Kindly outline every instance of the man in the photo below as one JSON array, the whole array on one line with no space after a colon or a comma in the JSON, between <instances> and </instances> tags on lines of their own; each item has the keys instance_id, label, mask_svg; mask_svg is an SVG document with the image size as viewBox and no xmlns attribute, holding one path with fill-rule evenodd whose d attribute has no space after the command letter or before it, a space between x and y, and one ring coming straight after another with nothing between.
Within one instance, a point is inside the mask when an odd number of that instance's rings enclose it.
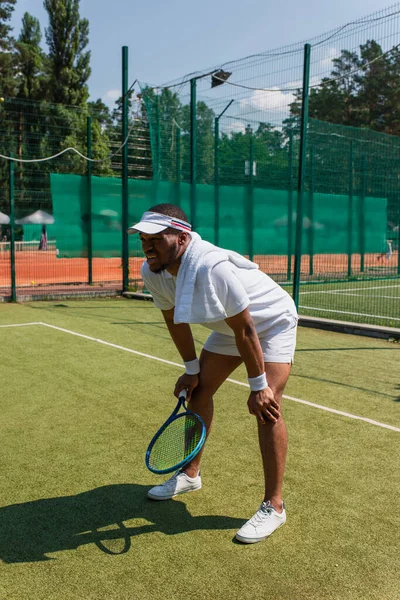
<instances>
[{"instance_id":1,"label":"man","mask_svg":"<svg viewBox=\"0 0 400 600\"><path fill-rule=\"evenodd\" d=\"M186 372L177 381L174 392L177 397L182 389L186 389L191 410L202 416L209 434L213 416L213 395L234 370L243 362L246 366L250 388L248 410L257 418L259 441L265 477L264 499L258 511L235 535L238 540L245 543L255 543L265 538L286 522L286 513L282 498L282 490L287 444L286 428L281 412L281 399L290 371L295 349L297 314L293 301L288 294L253 263L236 253L219 248L202 240L199 235L193 232L185 214L180 208L170 204L159 204L145 212L140 222L129 228L130 233L139 233L146 260L141 271L146 288L152 293L155 305L161 310L170 334L185 364ZM201 488L200 453L186 466L161 485L154 487L147 493L152 500L164 500ZM198 361L189 323L199 323L212 330Z\"/></svg>"},{"instance_id":2,"label":"man","mask_svg":"<svg viewBox=\"0 0 400 600\"><path fill-rule=\"evenodd\" d=\"M377 260L383 260L384 256L389 262L393 253L392 241L388 239L387 241L386 239L386 252L382 252L379 256L378 254Z\"/></svg>"}]
</instances>

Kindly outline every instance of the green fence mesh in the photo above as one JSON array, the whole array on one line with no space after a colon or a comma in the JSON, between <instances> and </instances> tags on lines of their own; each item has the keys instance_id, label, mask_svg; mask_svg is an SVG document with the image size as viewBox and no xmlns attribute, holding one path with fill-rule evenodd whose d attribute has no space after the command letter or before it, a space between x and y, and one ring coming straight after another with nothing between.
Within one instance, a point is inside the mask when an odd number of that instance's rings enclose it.
<instances>
[{"instance_id":1,"label":"green fence mesh","mask_svg":"<svg viewBox=\"0 0 400 600\"><path fill-rule=\"evenodd\" d=\"M400 77L400 4L311 39L308 110L303 105L304 42L205 69L160 86L140 85L140 93L129 97L130 106L127 166L130 222L139 218L142 212L157 202L179 203L204 238L257 259L261 267L290 291L297 276L295 265L300 265L300 314L400 326L399 261L400 184L398 174L400 158L400 112L398 96ZM121 289L122 265L129 258L131 285L138 285L141 254L137 236L129 237L129 257L122 256L121 143L121 102L108 116L96 103L78 108L6 98L0 105L0 155L36 162L15 164L15 190L16 284L19 292L28 286L38 294L48 286L96 284ZM7 296L10 288L10 227L6 221L10 211L8 160L0 159L0 203L2 276L0 286ZM42 243L44 222L18 223L40 210L48 213L46 253ZM299 178L300 147L304 147L304 179ZM299 186L303 191L302 215L297 215ZM96 159L90 172L84 154ZM302 116L306 135L300 136ZM58 154L71 146L77 151ZM47 162L36 159L58 155ZM89 115L92 141L89 145ZM296 232L296 222L303 226Z\"/></svg>"}]
</instances>

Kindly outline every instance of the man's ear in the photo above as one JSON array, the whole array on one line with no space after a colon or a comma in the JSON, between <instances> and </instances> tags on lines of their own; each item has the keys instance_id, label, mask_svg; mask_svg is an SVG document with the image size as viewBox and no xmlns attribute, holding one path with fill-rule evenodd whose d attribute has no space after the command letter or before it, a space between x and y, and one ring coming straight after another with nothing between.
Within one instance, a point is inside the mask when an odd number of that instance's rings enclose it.
<instances>
[{"instance_id":1,"label":"man's ear","mask_svg":"<svg viewBox=\"0 0 400 600\"><path fill-rule=\"evenodd\" d=\"M179 242L178 240L179 245L183 245L187 243L189 236L190 235L186 232L181 232L179 236Z\"/></svg>"}]
</instances>

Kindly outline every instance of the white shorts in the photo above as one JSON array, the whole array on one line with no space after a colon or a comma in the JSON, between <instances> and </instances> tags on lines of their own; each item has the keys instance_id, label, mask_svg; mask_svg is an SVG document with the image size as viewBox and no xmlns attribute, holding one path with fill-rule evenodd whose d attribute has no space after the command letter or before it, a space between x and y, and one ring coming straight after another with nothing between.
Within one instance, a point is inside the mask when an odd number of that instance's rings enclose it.
<instances>
[{"instance_id":1,"label":"white shorts","mask_svg":"<svg viewBox=\"0 0 400 600\"><path fill-rule=\"evenodd\" d=\"M289 363L293 364L296 343L297 323L292 327L281 332L280 328L276 327L266 335L259 337L265 363ZM204 345L204 349L210 352L231 356L241 356L237 348L234 337L222 334L214 331L209 336Z\"/></svg>"}]
</instances>

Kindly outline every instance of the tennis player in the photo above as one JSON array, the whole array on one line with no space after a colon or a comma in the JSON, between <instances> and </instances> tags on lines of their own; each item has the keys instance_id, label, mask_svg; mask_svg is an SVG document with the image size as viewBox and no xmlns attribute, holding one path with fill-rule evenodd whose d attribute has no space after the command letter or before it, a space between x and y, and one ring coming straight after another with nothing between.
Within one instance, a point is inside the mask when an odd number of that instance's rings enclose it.
<instances>
[{"instance_id":1,"label":"tennis player","mask_svg":"<svg viewBox=\"0 0 400 600\"><path fill-rule=\"evenodd\" d=\"M177 381L174 392L177 397L181 389L186 389L191 410L203 417L209 434L213 417L213 396L221 385L242 362L246 366L250 390L247 407L257 420L259 442L265 477L264 497L260 507L235 535L242 543L255 543L267 537L286 522L286 512L282 497L282 491L287 445L287 432L281 409L282 395L291 370L295 348L297 324L297 315L294 303L288 294L252 262L234 252L213 246L192 231L186 215L180 208L171 204L159 204L143 214L141 220L129 229L129 233L139 233L146 260L143 264L141 272L146 288L152 293L155 305L161 310L170 334L184 362L185 372ZM162 484L154 487L147 493L152 500L166 500L201 488L200 453L186 466ZM198 360L189 323L199 323L211 331Z\"/></svg>"},{"instance_id":2,"label":"tennis player","mask_svg":"<svg viewBox=\"0 0 400 600\"><path fill-rule=\"evenodd\" d=\"M390 260L393 254L392 240L386 240L386 252L381 253L377 258L378 261L384 259L382 258L386 258L387 261L391 261Z\"/></svg>"}]
</instances>

